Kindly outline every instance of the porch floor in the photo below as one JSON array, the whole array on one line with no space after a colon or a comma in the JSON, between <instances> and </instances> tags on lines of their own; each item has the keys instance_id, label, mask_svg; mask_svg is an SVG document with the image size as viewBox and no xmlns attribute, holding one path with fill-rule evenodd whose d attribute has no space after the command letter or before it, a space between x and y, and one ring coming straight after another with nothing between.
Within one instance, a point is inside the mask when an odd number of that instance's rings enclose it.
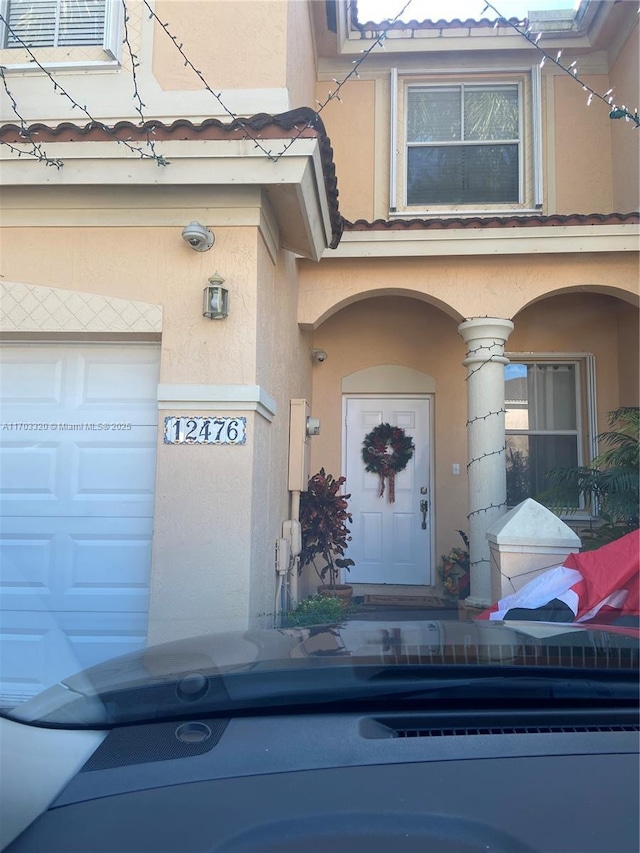
<instances>
[{"instance_id":1,"label":"porch floor","mask_svg":"<svg viewBox=\"0 0 640 853\"><path fill-rule=\"evenodd\" d=\"M351 620L382 621L447 621L458 620L460 616L458 602L454 600L443 599L431 596L429 601L420 601L420 597L413 598L407 597L405 602L381 601L382 596L368 595L353 595L351 612L347 618Z\"/></svg>"}]
</instances>

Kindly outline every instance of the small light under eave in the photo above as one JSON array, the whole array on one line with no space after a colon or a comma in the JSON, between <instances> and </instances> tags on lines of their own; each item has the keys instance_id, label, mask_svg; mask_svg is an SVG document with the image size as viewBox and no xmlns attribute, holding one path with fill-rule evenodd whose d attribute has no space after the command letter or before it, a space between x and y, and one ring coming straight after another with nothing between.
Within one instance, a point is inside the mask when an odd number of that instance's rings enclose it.
<instances>
[{"instance_id":1,"label":"small light under eave","mask_svg":"<svg viewBox=\"0 0 640 853\"><path fill-rule=\"evenodd\" d=\"M224 280L217 272L208 279L209 283L204 289L203 294L203 316L212 319L223 319L228 316L229 304L229 291L223 286Z\"/></svg>"}]
</instances>

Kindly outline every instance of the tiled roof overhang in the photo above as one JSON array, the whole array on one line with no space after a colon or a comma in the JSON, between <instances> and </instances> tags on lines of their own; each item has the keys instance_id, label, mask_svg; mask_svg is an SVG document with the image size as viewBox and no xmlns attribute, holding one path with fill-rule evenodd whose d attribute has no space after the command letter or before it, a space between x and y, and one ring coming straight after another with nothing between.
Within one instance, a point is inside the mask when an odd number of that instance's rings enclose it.
<instances>
[{"instance_id":1,"label":"tiled roof overhang","mask_svg":"<svg viewBox=\"0 0 640 853\"><path fill-rule=\"evenodd\" d=\"M363 23L358 21L355 16L352 20L353 27L361 32L375 32L399 30L434 30L457 29L478 29L483 28L494 29L496 25L496 20L486 18L476 19L468 18L463 20L458 18L448 20L442 19L435 20L427 19L420 21L413 19L408 21L398 20L392 23L368 21ZM521 24L521 19L516 17L501 21L501 26Z\"/></svg>"},{"instance_id":2,"label":"tiled roof overhang","mask_svg":"<svg viewBox=\"0 0 640 853\"><path fill-rule=\"evenodd\" d=\"M168 124L154 120L139 124L124 120L111 126L96 121L82 126L67 121L53 126L42 123L34 123L23 129L20 125L9 123L0 126L0 141L16 145L32 140L39 144L62 142L115 142L119 139L135 142L145 143L150 132L154 142L193 140L236 140L256 138L268 152L271 147L275 158L284 146L269 146L269 140L289 140L294 148L296 139L316 139L319 147L325 190L331 225L332 236L330 248L335 248L341 239L343 222L338 206L337 180L332 148L321 118L314 110L305 107L276 115L258 114L248 118L237 118L228 123L211 118L196 124L186 119L180 119Z\"/></svg>"},{"instance_id":3,"label":"tiled roof overhang","mask_svg":"<svg viewBox=\"0 0 640 853\"><path fill-rule=\"evenodd\" d=\"M364 231L414 231L452 229L477 229L570 226L640 224L640 212L629 212L631 213L585 214L521 215L474 217L437 217L387 220L378 219L371 222L363 219L352 222L343 219L344 230L349 232Z\"/></svg>"}]
</instances>

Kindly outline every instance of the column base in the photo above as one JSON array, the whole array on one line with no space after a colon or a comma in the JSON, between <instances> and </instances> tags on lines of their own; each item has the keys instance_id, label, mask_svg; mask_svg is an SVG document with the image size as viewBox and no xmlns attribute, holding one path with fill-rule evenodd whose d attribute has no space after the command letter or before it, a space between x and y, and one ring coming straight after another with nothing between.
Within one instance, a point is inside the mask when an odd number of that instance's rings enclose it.
<instances>
[{"instance_id":1,"label":"column base","mask_svg":"<svg viewBox=\"0 0 640 853\"><path fill-rule=\"evenodd\" d=\"M465 607L472 609L483 610L490 606L494 602L480 598L470 596L463 600Z\"/></svg>"}]
</instances>

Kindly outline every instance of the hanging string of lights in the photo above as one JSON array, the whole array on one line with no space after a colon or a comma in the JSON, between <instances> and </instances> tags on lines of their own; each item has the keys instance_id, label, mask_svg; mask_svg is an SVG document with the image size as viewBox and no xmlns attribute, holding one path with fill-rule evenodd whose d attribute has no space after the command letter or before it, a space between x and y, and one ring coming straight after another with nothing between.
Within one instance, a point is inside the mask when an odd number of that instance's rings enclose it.
<instances>
[{"instance_id":1,"label":"hanging string of lights","mask_svg":"<svg viewBox=\"0 0 640 853\"><path fill-rule=\"evenodd\" d=\"M29 46L11 26L4 16L0 12L0 20L15 40L26 50L35 66L41 70L50 81L55 92L66 98L71 104L73 109L78 109L85 114L93 126L103 131L113 138L117 144L123 146L143 159L150 159L155 161L158 166L165 166L169 164L161 155L150 153L120 137L114 129L105 123L98 120L91 114L86 105L80 105L54 77L45 66L43 66ZM0 143L8 145L3 139Z\"/></svg>"},{"instance_id":2,"label":"hanging string of lights","mask_svg":"<svg viewBox=\"0 0 640 853\"><path fill-rule=\"evenodd\" d=\"M252 140L254 145L266 155L270 161L274 161L278 159L252 132L250 128L232 111L226 105L222 99L222 93L216 91L209 85L202 72L195 67L184 50L184 44L178 41L178 37L172 34L169 28L169 23L162 21L158 16L147 0L142 0L149 13L149 18L157 23L172 42L182 57L185 66L190 68L200 80L205 90L211 94L216 100L223 111L227 115L238 124L238 128L243 132L243 138Z\"/></svg>"},{"instance_id":3,"label":"hanging string of lights","mask_svg":"<svg viewBox=\"0 0 640 853\"><path fill-rule=\"evenodd\" d=\"M413 0L408 0L405 4L393 18L388 19L386 24L376 38L368 48L362 50L360 57L352 62L353 67L342 80L332 78L337 87L330 91L324 101L316 100L316 115L320 114L331 101L336 100L341 103L340 91L349 80L354 77L359 80L359 68L377 46L382 46L384 49L384 41L389 30L396 21L400 20L407 8L412 4ZM294 143L305 130L301 130L288 141L276 159L282 156Z\"/></svg>"},{"instance_id":4,"label":"hanging string of lights","mask_svg":"<svg viewBox=\"0 0 640 853\"><path fill-rule=\"evenodd\" d=\"M128 26L130 18L125 0L121 0L123 11L123 42L126 46L130 56L133 88L133 97L135 108L140 117L140 121L141 125L145 126L145 118L143 108L146 106L143 102L139 91L137 73L136 69L140 66L139 57L134 52L129 35L129 30ZM153 130L147 127L145 127L146 143L154 158L158 157L155 147L155 143L152 137ZM167 165L169 161L165 161Z\"/></svg>"},{"instance_id":5,"label":"hanging string of lights","mask_svg":"<svg viewBox=\"0 0 640 853\"><path fill-rule=\"evenodd\" d=\"M624 119L633 123L635 128L640 127L640 119L637 106L632 113L623 103L621 107L615 103L613 94L615 88L611 88L603 94L599 93L581 79L578 75L577 59L566 65L561 62L562 50L558 51L555 57L548 53L539 43L542 36L541 32L534 34L530 25L526 20L516 23L504 17L501 13L492 3L485 0L483 14L488 10L493 11L498 17L494 26L508 26L521 36L541 54L540 68L548 62L567 74L579 84L587 94L587 105L590 106L595 99L604 103L609 109L609 119Z\"/></svg>"},{"instance_id":6,"label":"hanging string of lights","mask_svg":"<svg viewBox=\"0 0 640 853\"><path fill-rule=\"evenodd\" d=\"M35 141L29 130L26 120L19 111L17 102L13 95L9 89L3 67L0 65L0 77L2 80L3 86L11 104L11 107L20 124L20 135L32 146L31 150L23 150L7 142L3 143L8 146L12 151L20 156L28 156L34 158L48 166L53 166L58 169L64 165L62 161L58 159L48 157L41 144Z\"/></svg>"}]
</instances>

